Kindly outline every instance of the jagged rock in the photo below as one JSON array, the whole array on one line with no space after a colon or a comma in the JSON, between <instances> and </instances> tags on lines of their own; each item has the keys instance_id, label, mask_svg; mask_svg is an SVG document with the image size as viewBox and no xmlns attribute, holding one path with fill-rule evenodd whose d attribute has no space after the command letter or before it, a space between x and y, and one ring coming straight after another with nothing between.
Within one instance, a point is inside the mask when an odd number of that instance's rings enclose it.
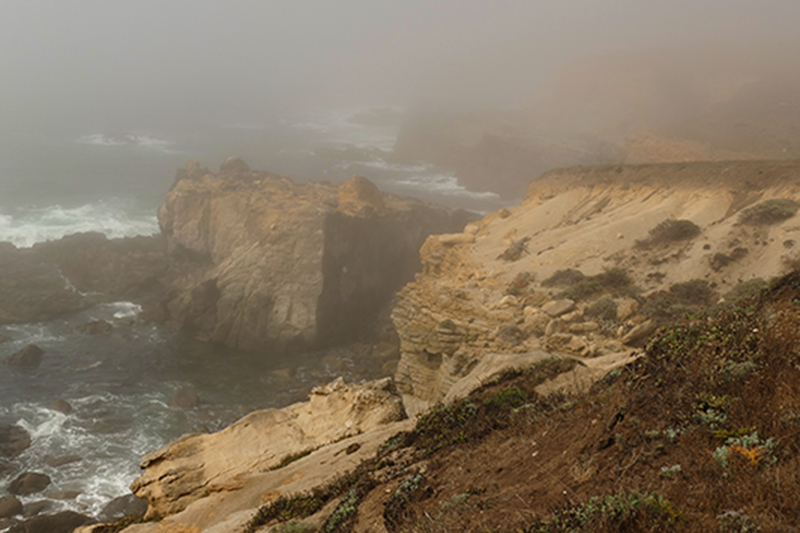
<instances>
[{"instance_id":1,"label":"jagged rock","mask_svg":"<svg viewBox=\"0 0 800 533\"><path fill-rule=\"evenodd\" d=\"M176 391L173 395L170 401L170 406L173 407L183 409L189 409L195 407L199 404L199 399L197 394L192 388L184 387Z\"/></svg>"},{"instance_id":2,"label":"jagged rock","mask_svg":"<svg viewBox=\"0 0 800 533\"><path fill-rule=\"evenodd\" d=\"M31 344L26 346L13 354L4 360L4 364L8 366L21 367L38 367L41 363L42 358L44 351L35 344Z\"/></svg>"},{"instance_id":3,"label":"jagged rock","mask_svg":"<svg viewBox=\"0 0 800 533\"><path fill-rule=\"evenodd\" d=\"M470 244L475 242L476 238L474 234L466 233L456 233L454 234L443 234L438 236L440 242L444 245L449 246L453 246L463 244Z\"/></svg>"},{"instance_id":4,"label":"jagged rock","mask_svg":"<svg viewBox=\"0 0 800 533\"><path fill-rule=\"evenodd\" d=\"M542 310L546 313L555 318L575 310L575 302L568 299L551 301L542 306Z\"/></svg>"},{"instance_id":5,"label":"jagged rock","mask_svg":"<svg viewBox=\"0 0 800 533\"><path fill-rule=\"evenodd\" d=\"M265 172L251 171L251 179L241 180L224 173L177 181L159 210L159 223L170 250L171 261L181 267L181 276L175 277L170 285L171 295L162 306L168 324L190 333L197 338L251 351L284 351L351 340L372 327L381 308L387 305L398 289L421 269L417 251L427 235L461 227L470 217L459 212L380 192L367 178L355 178L337 188L329 184L295 183Z\"/></svg>"},{"instance_id":6,"label":"jagged rock","mask_svg":"<svg viewBox=\"0 0 800 533\"><path fill-rule=\"evenodd\" d=\"M50 404L49 408L67 415L72 413L74 411L70 403L63 399L57 399Z\"/></svg>"},{"instance_id":7,"label":"jagged rock","mask_svg":"<svg viewBox=\"0 0 800 533\"><path fill-rule=\"evenodd\" d=\"M50 478L45 474L33 472L24 472L9 484L8 489L9 493L17 495L28 495L44 491L51 482Z\"/></svg>"},{"instance_id":8,"label":"jagged rock","mask_svg":"<svg viewBox=\"0 0 800 533\"><path fill-rule=\"evenodd\" d=\"M71 454L67 455L55 457L49 456L45 457L44 462L49 466L53 468L57 468L64 465L69 464L81 461L83 458L79 455Z\"/></svg>"},{"instance_id":9,"label":"jagged rock","mask_svg":"<svg viewBox=\"0 0 800 533\"><path fill-rule=\"evenodd\" d=\"M624 322L635 315L639 308L639 303L635 300L631 298L625 298L617 303L617 319Z\"/></svg>"},{"instance_id":10,"label":"jagged rock","mask_svg":"<svg viewBox=\"0 0 800 533\"><path fill-rule=\"evenodd\" d=\"M598 330L599 326L596 322L592 321L586 321L588 322L576 323L570 324L568 329L571 333L575 333L579 334L592 332Z\"/></svg>"},{"instance_id":11,"label":"jagged rock","mask_svg":"<svg viewBox=\"0 0 800 533\"><path fill-rule=\"evenodd\" d=\"M113 326L108 322L104 320L98 320L77 326L74 330L76 333L84 335L98 335L107 333L113 330Z\"/></svg>"},{"instance_id":12,"label":"jagged rock","mask_svg":"<svg viewBox=\"0 0 800 533\"><path fill-rule=\"evenodd\" d=\"M621 339L623 344L636 346L641 343L659 328L653 320L648 320L636 326Z\"/></svg>"},{"instance_id":13,"label":"jagged rock","mask_svg":"<svg viewBox=\"0 0 800 533\"><path fill-rule=\"evenodd\" d=\"M12 458L17 456L30 446L31 442L31 437L25 429L18 425L6 424L0 424L0 457Z\"/></svg>"},{"instance_id":14,"label":"jagged rock","mask_svg":"<svg viewBox=\"0 0 800 533\"><path fill-rule=\"evenodd\" d=\"M252 172L251 168L242 160L236 157L230 156L220 166L220 173L227 176L248 175ZM196 167L192 166L191 169L187 164L187 174L195 170Z\"/></svg>"},{"instance_id":15,"label":"jagged rock","mask_svg":"<svg viewBox=\"0 0 800 533\"><path fill-rule=\"evenodd\" d=\"M8 533L72 533L75 528L94 522L91 518L72 511L63 511L52 515L37 516L12 527Z\"/></svg>"},{"instance_id":16,"label":"jagged rock","mask_svg":"<svg viewBox=\"0 0 800 533\"><path fill-rule=\"evenodd\" d=\"M23 505L15 495L11 494L0 497L0 519L5 518L9 518L13 516L22 514L23 510Z\"/></svg>"},{"instance_id":17,"label":"jagged rock","mask_svg":"<svg viewBox=\"0 0 800 533\"><path fill-rule=\"evenodd\" d=\"M144 516L148 508L147 501L132 494L118 497L113 499L103 508L97 518L102 522L112 522L125 517L140 518Z\"/></svg>"},{"instance_id":18,"label":"jagged rock","mask_svg":"<svg viewBox=\"0 0 800 533\"><path fill-rule=\"evenodd\" d=\"M393 381L389 378L354 387L348 386L341 378L326 386L313 389L309 401L295 404L280 410L267 410L254 412L218 433L187 435L161 449L144 457L140 465L146 472L131 484L131 490L139 497L147 499L149 506L147 516L165 516L178 512L210 490L232 483L236 476L267 470L276 466L285 458L405 418L406 413Z\"/></svg>"}]
</instances>

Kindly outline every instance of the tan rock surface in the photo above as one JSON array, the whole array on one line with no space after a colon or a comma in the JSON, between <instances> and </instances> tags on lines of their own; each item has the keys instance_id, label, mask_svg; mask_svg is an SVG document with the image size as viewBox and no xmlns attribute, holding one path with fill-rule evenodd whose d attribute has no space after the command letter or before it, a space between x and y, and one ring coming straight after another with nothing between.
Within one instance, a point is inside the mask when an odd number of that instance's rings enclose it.
<instances>
[{"instance_id":1,"label":"tan rock surface","mask_svg":"<svg viewBox=\"0 0 800 533\"><path fill-rule=\"evenodd\" d=\"M157 451L144 457L140 465L146 470L131 486L131 490L149 503L148 516L168 516L180 511L210 492L224 491L239 485L242 476L267 471L277 466L285 458L313 450L321 446L363 433L406 418L402 402L391 379L385 379L354 387L348 386L340 379L326 386L314 388L308 402L301 402L279 410L265 410L252 413L218 433L187 435Z\"/></svg>"},{"instance_id":2,"label":"tan rock surface","mask_svg":"<svg viewBox=\"0 0 800 533\"><path fill-rule=\"evenodd\" d=\"M296 183L270 173L250 170L242 161L230 159L223 163L220 173L214 174L190 162L177 176L164 204L159 208L159 222L170 251L172 268L171 295L163 305L169 324L192 333L195 337L247 350L290 349L350 340L361 331L369 330L381 308L387 305L396 291L420 269L418 251L427 235L460 229L470 216L411 199L382 193L368 179L359 176L339 186L317 183Z\"/></svg>"},{"instance_id":3,"label":"tan rock surface","mask_svg":"<svg viewBox=\"0 0 800 533\"><path fill-rule=\"evenodd\" d=\"M800 165L795 162L746 162L580 167L552 171L531 183L525 201L516 208L495 213L469 227L477 241L445 246L438 237L430 237L420 251L425 271L401 291L392 317L401 339L401 356L396 379L410 413L415 413L444 398L452 384L469 373L482 356L492 353L528 353L544 347L566 354L590 355L613 334L597 329L583 315L583 309L569 320L545 321L536 312L556 306L543 300L538 282L531 282L529 294L515 295L518 305L500 305L513 281L521 274L541 281L559 270L573 268L591 276L612 268L625 269L645 295L691 279L707 280L722 295L744 280L777 276L800 258L800 223L797 216L769 226L747 226L738 223L741 210L772 197L800 200ZM701 235L689 240L645 248L637 247L635 241L647 238L649 230L668 218L689 220L701 228ZM622 300L619 310L629 325L622 329L622 335L643 321L634 302ZM730 253L738 247L748 251L716 271L711 263L716 253ZM509 262L500 257L516 245L518 258ZM547 289L553 296L561 289Z\"/></svg>"}]
</instances>

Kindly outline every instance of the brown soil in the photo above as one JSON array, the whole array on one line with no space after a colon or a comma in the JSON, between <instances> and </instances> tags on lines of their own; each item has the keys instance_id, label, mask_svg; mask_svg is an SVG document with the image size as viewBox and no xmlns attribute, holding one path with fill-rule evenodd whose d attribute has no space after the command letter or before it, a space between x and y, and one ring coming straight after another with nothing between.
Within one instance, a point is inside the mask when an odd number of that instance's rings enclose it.
<instances>
[{"instance_id":1,"label":"brown soil","mask_svg":"<svg viewBox=\"0 0 800 533\"><path fill-rule=\"evenodd\" d=\"M660 332L648 345L642 357L620 371L612 372L583 395L568 397L559 392L543 398L534 391L549 377L563 372L562 363L549 362L473 393L470 397L421 417L414 431L392 441L363 472L370 485L351 517L330 531L444 532L470 531L757 531L797 531L800 515L800 332L800 273L795 272L772 284L760 297Z\"/></svg>"}]
</instances>

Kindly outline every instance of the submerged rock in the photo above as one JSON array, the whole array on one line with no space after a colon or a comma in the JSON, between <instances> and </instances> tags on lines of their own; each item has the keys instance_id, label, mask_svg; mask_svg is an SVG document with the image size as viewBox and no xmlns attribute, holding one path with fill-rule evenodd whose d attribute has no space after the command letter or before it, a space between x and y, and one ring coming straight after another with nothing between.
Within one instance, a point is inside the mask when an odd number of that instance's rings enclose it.
<instances>
[{"instance_id":1,"label":"submerged rock","mask_svg":"<svg viewBox=\"0 0 800 533\"><path fill-rule=\"evenodd\" d=\"M170 401L170 406L175 408L188 409L195 407L199 404L199 399L197 394L192 388L184 387L174 393Z\"/></svg>"},{"instance_id":2,"label":"submerged rock","mask_svg":"<svg viewBox=\"0 0 800 533\"><path fill-rule=\"evenodd\" d=\"M44 460L45 464L53 468L57 468L64 465L73 463L81 461L82 457L79 455L66 455L57 457L47 456Z\"/></svg>"},{"instance_id":3,"label":"submerged rock","mask_svg":"<svg viewBox=\"0 0 800 533\"><path fill-rule=\"evenodd\" d=\"M77 326L74 330L76 333L84 335L98 335L108 333L113 330L113 326L108 322L104 320L96 320Z\"/></svg>"},{"instance_id":4,"label":"submerged rock","mask_svg":"<svg viewBox=\"0 0 800 533\"><path fill-rule=\"evenodd\" d=\"M341 378L325 386L313 389L308 401L295 404L280 410L265 410L252 413L218 433L187 435L142 459L141 466L146 472L131 484L131 489L137 496L147 499L149 506L147 517L166 516L178 512L210 491L236 484L237 476L269 470L288 458L392 422L405 419L406 415L401 399L392 380L388 378L354 387L347 385Z\"/></svg>"},{"instance_id":5,"label":"submerged rock","mask_svg":"<svg viewBox=\"0 0 800 533\"><path fill-rule=\"evenodd\" d=\"M64 414L69 414L73 412L72 406L66 400L62 399L58 399L54 401L49 405L50 409L60 412Z\"/></svg>"},{"instance_id":6,"label":"submerged rock","mask_svg":"<svg viewBox=\"0 0 800 533\"><path fill-rule=\"evenodd\" d=\"M38 367L41 363L44 352L41 348L34 344L30 344L10 356L4 360L4 364L8 366L21 367Z\"/></svg>"}]
</instances>

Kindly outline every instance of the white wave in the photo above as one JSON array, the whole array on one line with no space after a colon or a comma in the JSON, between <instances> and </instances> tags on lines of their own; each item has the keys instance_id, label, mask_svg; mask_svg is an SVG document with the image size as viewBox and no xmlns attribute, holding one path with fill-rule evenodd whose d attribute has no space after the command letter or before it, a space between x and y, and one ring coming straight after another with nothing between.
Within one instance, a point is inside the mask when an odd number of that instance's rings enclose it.
<instances>
[{"instance_id":1,"label":"white wave","mask_svg":"<svg viewBox=\"0 0 800 533\"><path fill-rule=\"evenodd\" d=\"M112 147L121 147L126 146L141 147L157 149L163 149L172 144L172 141L162 139L145 134L127 134L117 135L95 134L89 134L78 138L75 142L88 145Z\"/></svg>"},{"instance_id":2,"label":"white wave","mask_svg":"<svg viewBox=\"0 0 800 533\"><path fill-rule=\"evenodd\" d=\"M131 302L116 302L108 305L114 309L113 318L118 319L135 318L142 310L142 306Z\"/></svg>"},{"instance_id":3,"label":"white wave","mask_svg":"<svg viewBox=\"0 0 800 533\"><path fill-rule=\"evenodd\" d=\"M156 234L159 230L156 215L135 213L130 205L114 200L106 202L101 201L73 208L67 208L57 205L41 208L20 208L15 215L0 215L0 242L7 241L19 247L29 247L36 243L51 240L56 240L70 234L85 232L101 232L109 238L117 238Z\"/></svg>"},{"instance_id":4,"label":"white wave","mask_svg":"<svg viewBox=\"0 0 800 533\"><path fill-rule=\"evenodd\" d=\"M477 192L471 191L460 185L454 173L447 174L425 175L420 175L394 181L393 184L400 187L420 191L433 192L447 196L459 196L480 199L499 198L498 194L490 191L482 192Z\"/></svg>"},{"instance_id":5,"label":"white wave","mask_svg":"<svg viewBox=\"0 0 800 533\"><path fill-rule=\"evenodd\" d=\"M358 162L357 164L378 169L396 172L417 173L427 172L433 169L435 165L426 163L412 164L402 164L390 163L380 159L379 160L364 162Z\"/></svg>"}]
</instances>

